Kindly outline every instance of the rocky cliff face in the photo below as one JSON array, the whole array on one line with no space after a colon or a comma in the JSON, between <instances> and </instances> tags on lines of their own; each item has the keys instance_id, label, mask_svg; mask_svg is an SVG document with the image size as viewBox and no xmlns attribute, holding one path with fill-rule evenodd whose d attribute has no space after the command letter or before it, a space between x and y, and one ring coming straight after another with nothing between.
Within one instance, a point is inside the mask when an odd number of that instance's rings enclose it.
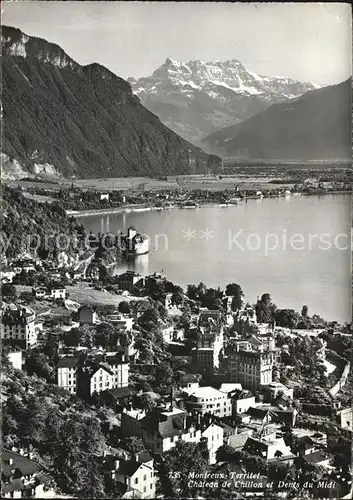
<instances>
[{"instance_id":1,"label":"rocky cliff face","mask_svg":"<svg viewBox=\"0 0 353 500\"><path fill-rule=\"evenodd\" d=\"M2 27L3 55L3 153L7 155L10 164L15 160L30 173L58 173L68 176L75 175L82 178L188 173L205 171L220 160L209 156L177 135L162 124L156 116L142 106L138 97L133 95L130 84L98 64L81 66L67 55L60 47L45 40L31 37L14 28Z\"/></svg>"},{"instance_id":2,"label":"rocky cliff face","mask_svg":"<svg viewBox=\"0 0 353 500\"><path fill-rule=\"evenodd\" d=\"M207 135L223 127L236 124L267 108L270 104L298 97L302 94L317 87L310 83L304 83L283 77L272 77L262 76L248 70L237 60L209 62L194 60L183 63L168 58L151 76L137 80L129 79L135 94L139 96L143 104L158 116L169 127L192 142L197 143Z\"/></svg>"},{"instance_id":3,"label":"rocky cliff face","mask_svg":"<svg viewBox=\"0 0 353 500\"><path fill-rule=\"evenodd\" d=\"M224 157L235 158L267 159L286 160L346 160L351 158L351 119L352 97L351 79L338 85L331 86L309 92L298 98L282 103L273 105L264 111L237 125L225 128L205 138L202 145L209 151L216 152Z\"/></svg>"}]
</instances>

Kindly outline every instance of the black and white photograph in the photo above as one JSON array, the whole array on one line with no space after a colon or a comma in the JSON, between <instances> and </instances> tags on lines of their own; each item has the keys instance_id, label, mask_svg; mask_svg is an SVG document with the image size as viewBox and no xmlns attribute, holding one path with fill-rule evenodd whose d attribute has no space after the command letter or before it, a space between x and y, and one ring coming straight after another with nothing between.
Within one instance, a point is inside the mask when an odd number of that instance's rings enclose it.
<instances>
[{"instance_id":1,"label":"black and white photograph","mask_svg":"<svg viewBox=\"0 0 353 500\"><path fill-rule=\"evenodd\" d=\"M352 498L353 379L352 366L352 10L349 2L55 1L4 1L1 5L1 198L0 213L1 343L1 498L78 499L312 500Z\"/></svg>"}]
</instances>

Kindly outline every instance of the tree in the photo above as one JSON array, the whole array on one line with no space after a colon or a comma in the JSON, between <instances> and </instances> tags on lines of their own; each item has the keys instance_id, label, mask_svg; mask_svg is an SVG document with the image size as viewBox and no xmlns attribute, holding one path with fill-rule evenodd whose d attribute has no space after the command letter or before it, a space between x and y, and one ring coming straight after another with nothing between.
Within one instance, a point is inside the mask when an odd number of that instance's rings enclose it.
<instances>
[{"instance_id":1,"label":"tree","mask_svg":"<svg viewBox=\"0 0 353 500\"><path fill-rule=\"evenodd\" d=\"M119 303L118 309L120 313L125 314L130 314L131 311L129 303L127 301L123 301Z\"/></svg>"},{"instance_id":2,"label":"tree","mask_svg":"<svg viewBox=\"0 0 353 500\"><path fill-rule=\"evenodd\" d=\"M184 300L184 294L183 292L178 290L179 291L175 291L172 295L171 300L172 305L174 305L179 306L183 304Z\"/></svg>"},{"instance_id":3,"label":"tree","mask_svg":"<svg viewBox=\"0 0 353 500\"><path fill-rule=\"evenodd\" d=\"M154 393L148 392L144 392L144 393L138 396L137 397L137 403L140 408L148 412L149 411L153 410L157 405L157 395L153 396Z\"/></svg>"},{"instance_id":4,"label":"tree","mask_svg":"<svg viewBox=\"0 0 353 500\"><path fill-rule=\"evenodd\" d=\"M59 344L57 337L51 332L49 331L47 335L45 343L43 347L43 351L50 359L54 359L58 356L57 355Z\"/></svg>"},{"instance_id":5,"label":"tree","mask_svg":"<svg viewBox=\"0 0 353 500\"><path fill-rule=\"evenodd\" d=\"M55 372L54 367L50 366L48 357L42 353L37 350L34 350L27 353L27 357L25 363L25 368L28 374L31 375L35 374L40 377L45 379L48 383L54 383L55 379Z\"/></svg>"},{"instance_id":6,"label":"tree","mask_svg":"<svg viewBox=\"0 0 353 500\"><path fill-rule=\"evenodd\" d=\"M119 443L119 447L123 448L125 450L134 455L142 451L146 450L144 443L141 437L135 436L130 436L122 439Z\"/></svg>"},{"instance_id":7,"label":"tree","mask_svg":"<svg viewBox=\"0 0 353 500\"><path fill-rule=\"evenodd\" d=\"M228 445L224 445L220 447L219 447L217 451L216 452L216 456L217 462L219 462L230 461L236 450L232 447Z\"/></svg>"},{"instance_id":8,"label":"tree","mask_svg":"<svg viewBox=\"0 0 353 500\"><path fill-rule=\"evenodd\" d=\"M192 300L197 300L198 298L198 294L197 287L194 285L188 285L187 288L187 296Z\"/></svg>"},{"instance_id":9,"label":"tree","mask_svg":"<svg viewBox=\"0 0 353 500\"><path fill-rule=\"evenodd\" d=\"M97 326L96 331L93 332L93 341L96 346L101 346L113 350L117 348L118 340L119 342L120 332L114 326L109 323L102 323Z\"/></svg>"},{"instance_id":10,"label":"tree","mask_svg":"<svg viewBox=\"0 0 353 500\"><path fill-rule=\"evenodd\" d=\"M304 322L308 317L308 307L307 305L303 305L301 313L302 318L303 316Z\"/></svg>"},{"instance_id":11,"label":"tree","mask_svg":"<svg viewBox=\"0 0 353 500\"><path fill-rule=\"evenodd\" d=\"M15 286L11 283L6 283L2 285L1 290L2 297L11 299L12 300L16 300L17 296L17 294Z\"/></svg>"},{"instance_id":12,"label":"tree","mask_svg":"<svg viewBox=\"0 0 353 500\"><path fill-rule=\"evenodd\" d=\"M244 294L240 286L236 283L231 283L226 286L226 294L227 296L231 296L233 297L232 304L232 311L236 311L240 309L242 305L242 299L244 295Z\"/></svg>"},{"instance_id":13,"label":"tree","mask_svg":"<svg viewBox=\"0 0 353 500\"><path fill-rule=\"evenodd\" d=\"M82 330L79 328L73 328L69 331L64 333L62 337L62 338L64 342L67 347L76 347L80 345L82 336Z\"/></svg>"},{"instance_id":14,"label":"tree","mask_svg":"<svg viewBox=\"0 0 353 500\"><path fill-rule=\"evenodd\" d=\"M102 265L101 265L99 267L99 281L104 284L106 283L109 277L109 274L107 269L106 266Z\"/></svg>"},{"instance_id":15,"label":"tree","mask_svg":"<svg viewBox=\"0 0 353 500\"><path fill-rule=\"evenodd\" d=\"M159 314L157 309L155 308L149 308L141 315L138 321L139 325L149 331L153 330L152 329L157 327L159 318Z\"/></svg>"},{"instance_id":16,"label":"tree","mask_svg":"<svg viewBox=\"0 0 353 500\"><path fill-rule=\"evenodd\" d=\"M275 312L275 320L277 325L285 328L289 328L291 329L295 328L298 323L300 319L299 314L292 309L277 309Z\"/></svg>"},{"instance_id":17,"label":"tree","mask_svg":"<svg viewBox=\"0 0 353 500\"><path fill-rule=\"evenodd\" d=\"M269 323L274 320L274 317L276 308L275 304L272 303L271 299L270 294L266 293L262 295L261 300L258 300L256 306L256 314L258 323Z\"/></svg>"},{"instance_id":18,"label":"tree","mask_svg":"<svg viewBox=\"0 0 353 500\"><path fill-rule=\"evenodd\" d=\"M164 454L164 462L163 473L160 477L165 496L168 498L193 498L199 488L194 487L190 487L189 475L190 471L204 471L208 466L208 460L202 455L203 449L199 444L189 443L180 440L176 444L176 446Z\"/></svg>"}]
</instances>

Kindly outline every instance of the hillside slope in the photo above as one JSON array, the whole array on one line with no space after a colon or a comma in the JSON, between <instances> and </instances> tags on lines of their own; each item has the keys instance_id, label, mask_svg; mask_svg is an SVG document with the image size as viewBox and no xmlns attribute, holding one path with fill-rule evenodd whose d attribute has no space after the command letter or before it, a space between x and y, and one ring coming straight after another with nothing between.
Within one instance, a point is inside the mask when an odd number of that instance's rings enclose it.
<instances>
[{"instance_id":1,"label":"hillside slope","mask_svg":"<svg viewBox=\"0 0 353 500\"><path fill-rule=\"evenodd\" d=\"M216 160L178 136L161 123L159 119L141 105L139 99L133 95L129 84L99 64L81 66L73 60L58 46L41 39L29 37L16 28L2 27L3 56L3 114L4 120L3 143L3 153L33 173L60 173L66 176L75 175L82 178L108 177L205 172L208 163Z\"/></svg>"},{"instance_id":2,"label":"hillside slope","mask_svg":"<svg viewBox=\"0 0 353 500\"><path fill-rule=\"evenodd\" d=\"M200 139L217 130L228 125L233 125L265 109L272 103L279 102L300 96L304 93L317 87L313 83L301 82L284 77L274 77L262 76L250 71L237 59L222 61L206 62L195 60L180 62L169 58L150 76L138 79L129 79L134 92L145 106L159 117L163 123L185 138L196 144L200 144Z\"/></svg>"},{"instance_id":3,"label":"hillside slope","mask_svg":"<svg viewBox=\"0 0 353 500\"><path fill-rule=\"evenodd\" d=\"M224 157L240 157L257 159L298 160L335 160L351 159L351 79L338 85L326 87L321 89L308 92L302 96L285 103L275 104L238 125L227 127L205 138L203 144L207 151L216 152Z\"/></svg>"}]
</instances>

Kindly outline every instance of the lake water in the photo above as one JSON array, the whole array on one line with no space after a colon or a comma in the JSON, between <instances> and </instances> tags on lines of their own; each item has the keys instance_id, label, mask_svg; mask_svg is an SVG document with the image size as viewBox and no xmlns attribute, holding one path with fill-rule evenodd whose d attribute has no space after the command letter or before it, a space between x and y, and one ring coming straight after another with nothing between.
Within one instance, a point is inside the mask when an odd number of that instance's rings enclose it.
<instances>
[{"instance_id":1,"label":"lake water","mask_svg":"<svg viewBox=\"0 0 353 500\"><path fill-rule=\"evenodd\" d=\"M289 198L278 198L242 201L238 205L224 208L217 206L205 206L195 209L179 209L98 216L88 216L80 218L87 230L110 232L124 231L131 225L150 236L150 253L120 266L116 271L121 272L127 269L134 269L142 274L162 272L173 282L184 286L202 281L208 286L223 287L230 282L240 283L248 301L253 302L262 293L270 293L273 301L279 307L293 308L300 311L303 304L308 304L310 314L316 313L329 320L351 321L351 255L350 251L351 205L351 195L326 195L322 196L293 196Z\"/></svg>"}]
</instances>

